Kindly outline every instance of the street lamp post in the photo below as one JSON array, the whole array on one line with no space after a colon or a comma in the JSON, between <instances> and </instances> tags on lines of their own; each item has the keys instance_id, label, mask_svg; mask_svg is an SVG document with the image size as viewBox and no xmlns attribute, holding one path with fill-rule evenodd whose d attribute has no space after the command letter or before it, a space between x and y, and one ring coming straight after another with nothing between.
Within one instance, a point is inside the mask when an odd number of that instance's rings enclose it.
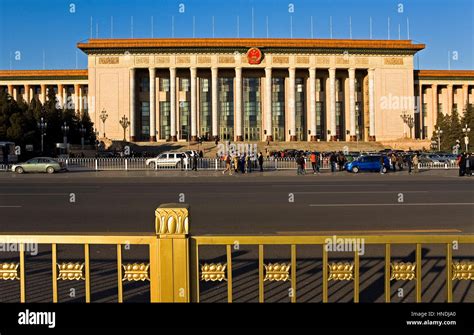
<instances>
[{"instance_id":1,"label":"street lamp post","mask_svg":"<svg viewBox=\"0 0 474 335\"><path fill-rule=\"evenodd\" d=\"M44 150L44 137L46 134L45 129L46 131L47 123L42 116L39 121L38 124L38 128L40 129L41 139L41 151L43 154Z\"/></svg>"},{"instance_id":2,"label":"street lamp post","mask_svg":"<svg viewBox=\"0 0 474 335\"><path fill-rule=\"evenodd\" d=\"M80 126L79 131L81 135L81 150L84 150L84 138L86 131L86 130L82 124L81 123L81 128Z\"/></svg>"},{"instance_id":3,"label":"street lamp post","mask_svg":"<svg viewBox=\"0 0 474 335\"><path fill-rule=\"evenodd\" d=\"M123 141L126 141L126 130L127 128L130 124L127 117L124 115L119 122L123 129L124 133L123 137Z\"/></svg>"},{"instance_id":4,"label":"street lamp post","mask_svg":"<svg viewBox=\"0 0 474 335\"><path fill-rule=\"evenodd\" d=\"M61 128L63 132L63 142L65 147L66 153L67 151L67 134L69 130L69 127L65 121L64 123L61 127Z\"/></svg>"},{"instance_id":5,"label":"street lamp post","mask_svg":"<svg viewBox=\"0 0 474 335\"><path fill-rule=\"evenodd\" d=\"M468 147L469 143L469 139L468 135L471 129L469 128L467 124L466 124L464 128L462 130L464 134L464 139L466 147L466 152L469 152Z\"/></svg>"},{"instance_id":6,"label":"street lamp post","mask_svg":"<svg viewBox=\"0 0 474 335\"><path fill-rule=\"evenodd\" d=\"M440 143L441 135L443 132L444 131L439 128L441 127L438 127L435 132L437 136L438 146L438 152L442 151L440 149Z\"/></svg>"},{"instance_id":7,"label":"street lamp post","mask_svg":"<svg viewBox=\"0 0 474 335\"><path fill-rule=\"evenodd\" d=\"M105 123L108 117L108 115L105 109L104 109L101 111L100 118L103 124L103 135L104 133L103 137L105 138L106 137L105 130Z\"/></svg>"}]
</instances>

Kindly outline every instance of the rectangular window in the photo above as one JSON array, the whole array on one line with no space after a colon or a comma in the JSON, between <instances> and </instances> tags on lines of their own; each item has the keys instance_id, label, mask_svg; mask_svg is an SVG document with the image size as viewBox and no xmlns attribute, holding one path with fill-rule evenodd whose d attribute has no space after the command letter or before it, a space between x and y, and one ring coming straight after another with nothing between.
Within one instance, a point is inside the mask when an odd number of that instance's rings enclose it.
<instances>
[{"instance_id":1,"label":"rectangular window","mask_svg":"<svg viewBox=\"0 0 474 335\"><path fill-rule=\"evenodd\" d=\"M200 131L199 135L205 137L206 139L210 139L212 130L211 97L211 93L209 90L209 86L210 78L200 78L200 85L199 100L200 104L199 113L199 117Z\"/></svg>"},{"instance_id":2,"label":"rectangular window","mask_svg":"<svg viewBox=\"0 0 474 335\"><path fill-rule=\"evenodd\" d=\"M320 78L316 78L316 92L321 92L323 91L322 80Z\"/></svg>"},{"instance_id":3,"label":"rectangular window","mask_svg":"<svg viewBox=\"0 0 474 335\"><path fill-rule=\"evenodd\" d=\"M170 102L168 101L160 101L159 106L160 104L160 129L159 138L163 140L169 140L171 134L170 117Z\"/></svg>"},{"instance_id":4,"label":"rectangular window","mask_svg":"<svg viewBox=\"0 0 474 335\"><path fill-rule=\"evenodd\" d=\"M218 91L219 125L219 138L222 140L234 140L234 97L233 93L234 79L233 77L218 77Z\"/></svg>"},{"instance_id":5,"label":"rectangular window","mask_svg":"<svg viewBox=\"0 0 474 335\"><path fill-rule=\"evenodd\" d=\"M144 93L149 92L150 83L149 81L149 77L141 77L139 81L139 91L140 93Z\"/></svg>"},{"instance_id":6,"label":"rectangular window","mask_svg":"<svg viewBox=\"0 0 474 335\"><path fill-rule=\"evenodd\" d=\"M179 102L180 124L180 138L186 140L190 140L191 135L190 131L191 121L190 106L190 102L188 101L181 101Z\"/></svg>"},{"instance_id":7,"label":"rectangular window","mask_svg":"<svg viewBox=\"0 0 474 335\"><path fill-rule=\"evenodd\" d=\"M302 141L306 140L306 133L305 100L305 89L304 84L305 86L304 78L296 78L296 83L295 81L296 87L295 102L296 112L295 110L296 117L295 122L296 120L296 136L298 141Z\"/></svg>"},{"instance_id":8,"label":"rectangular window","mask_svg":"<svg viewBox=\"0 0 474 335\"><path fill-rule=\"evenodd\" d=\"M170 79L168 78L164 78L160 77L159 80L159 88L160 92L169 92L170 88Z\"/></svg>"},{"instance_id":9,"label":"rectangular window","mask_svg":"<svg viewBox=\"0 0 474 335\"><path fill-rule=\"evenodd\" d=\"M285 78L280 78L276 77L272 79L272 109L271 107L272 115L273 140L277 141L285 141Z\"/></svg>"},{"instance_id":10,"label":"rectangular window","mask_svg":"<svg viewBox=\"0 0 474 335\"><path fill-rule=\"evenodd\" d=\"M141 123L141 134L142 138L148 138L150 135L150 103L147 101L143 101L140 103Z\"/></svg>"},{"instance_id":11,"label":"rectangular window","mask_svg":"<svg viewBox=\"0 0 474 335\"><path fill-rule=\"evenodd\" d=\"M190 90L190 79L188 78L180 78L180 91L185 92L189 92Z\"/></svg>"}]
</instances>

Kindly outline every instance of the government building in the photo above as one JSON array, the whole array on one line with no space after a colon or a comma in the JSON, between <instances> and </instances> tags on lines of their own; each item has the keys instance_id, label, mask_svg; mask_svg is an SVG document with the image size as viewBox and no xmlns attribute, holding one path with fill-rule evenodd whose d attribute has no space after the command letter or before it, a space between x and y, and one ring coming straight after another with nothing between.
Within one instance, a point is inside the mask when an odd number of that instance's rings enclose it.
<instances>
[{"instance_id":1,"label":"government building","mask_svg":"<svg viewBox=\"0 0 474 335\"><path fill-rule=\"evenodd\" d=\"M14 99L45 101L49 90L54 90L59 106L89 114L99 135L114 140L123 140L124 132L120 119L129 120L129 125L125 130L126 140L136 142L194 141L198 138L237 141L380 141L406 138L419 139L431 139L438 113L451 114L455 109L461 116L474 102L474 71L414 70L414 55L426 46L407 40L395 40L228 38L168 38L164 39L91 39L76 46L88 56L88 68L84 70L0 70L0 89L7 91Z\"/></svg>"}]
</instances>

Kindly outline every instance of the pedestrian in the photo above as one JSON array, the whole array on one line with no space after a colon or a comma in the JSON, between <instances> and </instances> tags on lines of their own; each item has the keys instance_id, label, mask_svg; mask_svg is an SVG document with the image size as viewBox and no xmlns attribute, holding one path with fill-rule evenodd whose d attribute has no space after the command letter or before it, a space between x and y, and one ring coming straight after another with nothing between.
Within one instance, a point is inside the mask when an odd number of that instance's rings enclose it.
<instances>
[{"instance_id":1,"label":"pedestrian","mask_svg":"<svg viewBox=\"0 0 474 335\"><path fill-rule=\"evenodd\" d=\"M224 175L225 173L225 172L229 171L229 175L232 175L231 164L231 162L230 155L226 154L228 155L225 155L224 159L226 168L225 169L223 172Z\"/></svg>"},{"instance_id":2,"label":"pedestrian","mask_svg":"<svg viewBox=\"0 0 474 335\"><path fill-rule=\"evenodd\" d=\"M384 172L385 164L385 157L382 155L381 155L379 160L380 166L380 173L382 174L386 173Z\"/></svg>"},{"instance_id":3,"label":"pedestrian","mask_svg":"<svg viewBox=\"0 0 474 335\"><path fill-rule=\"evenodd\" d=\"M312 152L310 156L311 165L312 165L313 174L316 174L317 172L317 156L315 152Z\"/></svg>"},{"instance_id":4,"label":"pedestrian","mask_svg":"<svg viewBox=\"0 0 474 335\"><path fill-rule=\"evenodd\" d=\"M396 167L397 159L394 153L392 153L390 157L390 162L392 166L394 172L396 172Z\"/></svg>"},{"instance_id":5,"label":"pedestrian","mask_svg":"<svg viewBox=\"0 0 474 335\"><path fill-rule=\"evenodd\" d=\"M463 152L460 157L458 164L459 168L459 176L464 176L466 173L466 161L469 161L466 158L466 154Z\"/></svg>"},{"instance_id":6,"label":"pedestrian","mask_svg":"<svg viewBox=\"0 0 474 335\"><path fill-rule=\"evenodd\" d=\"M198 157L198 155L196 154L194 154L192 159L193 163L192 162L193 166L192 170L197 171Z\"/></svg>"},{"instance_id":7,"label":"pedestrian","mask_svg":"<svg viewBox=\"0 0 474 335\"><path fill-rule=\"evenodd\" d=\"M184 169L184 155L186 154L182 153L180 156L180 161L181 171L185 170Z\"/></svg>"},{"instance_id":8,"label":"pedestrian","mask_svg":"<svg viewBox=\"0 0 474 335\"><path fill-rule=\"evenodd\" d=\"M258 157L258 161L260 169L260 172L263 172L263 161L264 161L262 152L259 152Z\"/></svg>"},{"instance_id":9,"label":"pedestrian","mask_svg":"<svg viewBox=\"0 0 474 335\"><path fill-rule=\"evenodd\" d=\"M331 168L331 172L335 172L336 170L337 157L335 153L336 152L332 152L329 159Z\"/></svg>"},{"instance_id":10,"label":"pedestrian","mask_svg":"<svg viewBox=\"0 0 474 335\"><path fill-rule=\"evenodd\" d=\"M242 174L245 174L245 158L246 156L244 152L240 158L240 167Z\"/></svg>"},{"instance_id":11,"label":"pedestrian","mask_svg":"<svg viewBox=\"0 0 474 335\"><path fill-rule=\"evenodd\" d=\"M408 167L408 173L411 174L412 172L412 160L410 155L406 155L405 157L405 161Z\"/></svg>"},{"instance_id":12,"label":"pedestrian","mask_svg":"<svg viewBox=\"0 0 474 335\"><path fill-rule=\"evenodd\" d=\"M295 161L296 161L297 167L297 175L302 175L303 173L303 158L299 155L298 155Z\"/></svg>"},{"instance_id":13,"label":"pedestrian","mask_svg":"<svg viewBox=\"0 0 474 335\"><path fill-rule=\"evenodd\" d=\"M200 158L203 158L203 152L204 151L200 150L199 155Z\"/></svg>"},{"instance_id":14,"label":"pedestrian","mask_svg":"<svg viewBox=\"0 0 474 335\"><path fill-rule=\"evenodd\" d=\"M414 173L418 173L419 171L419 160L418 155L416 152L413 157L412 161L414 168Z\"/></svg>"},{"instance_id":15,"label":"pedestrian","mask_svg":"<svg viewBox=\"0 0 474 335\"><path fill-rule=\"evenodd\" d=\"M246 169L247 173L251 173L251 158L250 154L247 154L245 158Z\"/></svg>"},{"instance_id":16,"label":"pedestrian","mask_svg":"<svg viewBox=\"0 0 474 335\"><path fill-rule=\"evenodd\" d=\"M468 153L466 155L466 170L465 172L467 176L471 176L471 165L472 161L471 163L472 155Z\"/></svg>"},{"instance_id":17,"label":"pedestrian","mask_svg":"<svg viewBox=\"0 0 474 335\"><path fill-rule=\"evenodd\" d=\"M404 170L403 169L403 158L401 154L400 153L397 157L397 164L400 171Z\"/></svg>"},{"instance_id":18,"label":"pedestrian","mask_svg":"<svg viewBox=\"0 0 474 335\"><path fill-rule=\"evenodd\" d=\"M234 169L235 173L238 173L239 163L239 159L237 155L236 154L233 158L234 165Z\"/></svg>"}]
</instances>

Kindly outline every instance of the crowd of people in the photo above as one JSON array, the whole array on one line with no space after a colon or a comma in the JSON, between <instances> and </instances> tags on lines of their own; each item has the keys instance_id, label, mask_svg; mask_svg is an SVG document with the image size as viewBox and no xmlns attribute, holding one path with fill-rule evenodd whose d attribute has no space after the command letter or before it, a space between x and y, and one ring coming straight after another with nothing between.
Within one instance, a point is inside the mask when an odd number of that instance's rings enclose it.
<instances>
[{"instance_id":1,"label":"crowd of people","mask_svg":"<svg viewBox=\"0 0 474 335\"><path fill-rule=\"evenodd\" d=\"M229 175L232 175L232 170L235 173L239 173L239 172L243 174L252 172L252 170L256 169L258 164L260 172L263 172L263 167L264 157L261 151L256 156L251 153L244 153L240 155L234 154L235 155L227 154L222 157L222 158L225 163L225 169L222 173L224 174L229 173Z\"/></svg>"}]
</instances>

